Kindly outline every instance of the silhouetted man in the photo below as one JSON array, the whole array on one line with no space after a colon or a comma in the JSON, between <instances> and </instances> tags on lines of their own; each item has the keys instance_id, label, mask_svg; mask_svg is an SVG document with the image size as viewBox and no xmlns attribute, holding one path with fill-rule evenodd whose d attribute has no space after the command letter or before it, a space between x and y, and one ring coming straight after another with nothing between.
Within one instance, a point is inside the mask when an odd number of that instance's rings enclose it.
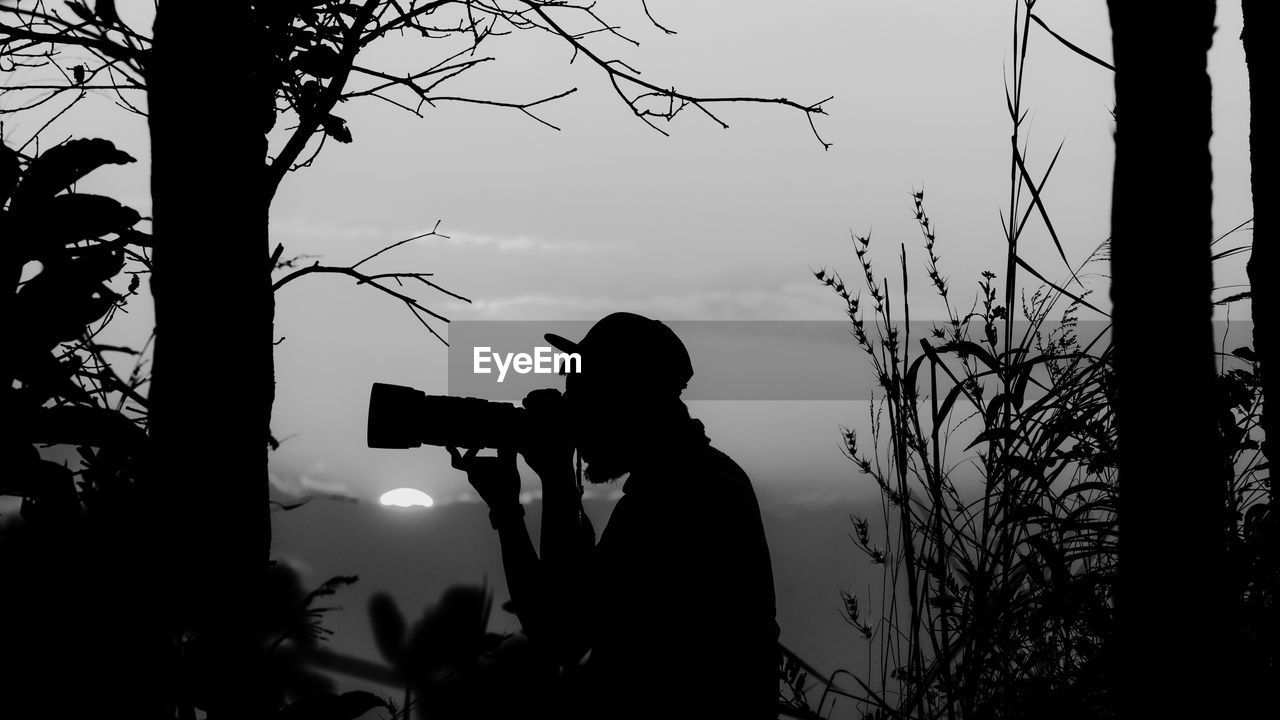
<instances>
[{"instance_id":1,"label":"silhouetted man","mask_svg":"<svg viewBox=\"0 0 1280 720\"><path fill-rule=\"evenodd\" d=\"M581 372L568 373L564 396L553 390L534 391L523 401L537 430L522 454L543 483L541 557L534 551L519 502L520 479L512 450L491 458L449 449L455 463L489 505L492 525L499 530L505 572L514 607L529 638L565 668L571 715L594 718L776 718L778 655L772 568L757 501L748 477L734 461L710 445L701 423L690 416L679 395L693 374L687 349L667 325L638 315L617 312L597 322L578 344L552 334L545 337L556 349L581 354ZM598 542L581 505L581 484L572 462L575 448L590 483L605 483L627 475L623 491Z\"/></svg>"}]
</instances>

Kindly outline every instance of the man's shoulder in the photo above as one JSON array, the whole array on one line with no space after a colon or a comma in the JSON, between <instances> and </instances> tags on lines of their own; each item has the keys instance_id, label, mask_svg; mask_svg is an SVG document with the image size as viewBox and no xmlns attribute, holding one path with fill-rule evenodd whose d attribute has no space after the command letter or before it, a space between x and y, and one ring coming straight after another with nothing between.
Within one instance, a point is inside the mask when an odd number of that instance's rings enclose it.
<instances>
[{"instance_id":1,"label":"man's shoulder","mask_svg":"<svg viewBox=\"0 0 1280 720\"><path fill-rule=\"evenodd\" d=\"M720 502L733 498L754 500L755 494L751 480L745 470L727 454L711 445L707 445L685 457L671 475L669 481L679 486L681 493L687 497L701 497Z\"/></svg>"},{"instance_id":2,"label":"man's shoulder","mask_svg":"<svg viewBox=\"0 0 1280 720\"><path fill-rule=\"evenodd\" d=\"M720 503L733 498L755 500L755 492L751 481L745 470L727 454L708 443L666 458L632 474L623 490L630 492L635 487L644 496L664 497L664 501L677 497L697 503L704 500Z\"/></svg>"},{"instance_id":3,"label":"man's shoulder","mask_svg":"<svg viewBox=\"0 0 1280 720\"><path fill-rule=\"evenodd\" d=\"M694 460L694 469L704 472L715 477L724 478L727 482L744 483L750 484L749 477L744 469L726 453L711 445L707 445L696 456Z\"/></svg>"}]
</instances>

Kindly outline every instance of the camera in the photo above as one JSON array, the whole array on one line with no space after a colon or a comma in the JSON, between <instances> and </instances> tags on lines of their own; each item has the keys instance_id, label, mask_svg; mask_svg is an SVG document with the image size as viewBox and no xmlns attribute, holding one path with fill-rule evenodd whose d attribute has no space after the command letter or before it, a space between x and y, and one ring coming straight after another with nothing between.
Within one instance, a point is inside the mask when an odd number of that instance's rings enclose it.
<instances>
[{"instance_id":1,"label":"camera","mask_svg":"<svg viewBox=\"0 0 1280 720\"><path fill-rule=\"evenodd\" d=\"M414 448L425 445L504 449L520 447L524 438L528 437L528 412L521 407L477 398L430 395L410 387L374 382L370 394L367 428L367 445L371 448L400 449Z\"/></svg>"}]
</instances>

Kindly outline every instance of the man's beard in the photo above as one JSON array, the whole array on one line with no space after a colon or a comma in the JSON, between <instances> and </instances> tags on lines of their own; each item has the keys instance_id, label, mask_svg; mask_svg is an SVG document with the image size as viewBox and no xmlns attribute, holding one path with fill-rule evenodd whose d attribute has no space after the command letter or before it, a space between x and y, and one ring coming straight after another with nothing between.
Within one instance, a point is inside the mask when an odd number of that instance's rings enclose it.
<instances>
[{"instance_id":1,"label":"man's beard","mask_svg":"<svg viewBox=\"0 0 1280 720\"><path fill-rule=\"evenodd\" d=\"M598 463L584 468L584 478L588 483L596 485L605 484L615 481L625 475L628 471L619 467L602 466L602 464Z\"/></svg>"},{"instance_id":2,"label":"man's beard","mask_svg":"<svg viewBox=\"0 0 1280 720\"><path fill-rule=\"evenodd\" d=\"M583 474L585 480L589 483L597 485L612 482L627 474L628 470L614 453L605 453L588 451L581 454L585 464Z\"/></svg>"}]
</instances>

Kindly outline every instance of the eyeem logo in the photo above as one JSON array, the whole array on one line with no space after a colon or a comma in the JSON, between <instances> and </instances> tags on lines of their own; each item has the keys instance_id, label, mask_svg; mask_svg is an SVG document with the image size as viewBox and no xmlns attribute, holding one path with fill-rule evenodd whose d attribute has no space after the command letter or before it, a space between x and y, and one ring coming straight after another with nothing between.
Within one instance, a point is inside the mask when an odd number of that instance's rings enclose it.
<instances>
[{"instance_id":1,"label":"eyeem logo","mask_svg":"<svg viewBox=\"0 0 1280 720\"><path fill-rule=\"evenodd\" d=\"M510 369L521 375L530 374L557 374L562 367L566 372L581 373L581 354L557 352L551 347L539 346L534 348L533 354L525 353L501 353L493 352L491 346L476 346L473 350L473 373L478 374L493 374L495 367L498 375L497 382L502 383Z\"/></svg>"}]
</instances>

